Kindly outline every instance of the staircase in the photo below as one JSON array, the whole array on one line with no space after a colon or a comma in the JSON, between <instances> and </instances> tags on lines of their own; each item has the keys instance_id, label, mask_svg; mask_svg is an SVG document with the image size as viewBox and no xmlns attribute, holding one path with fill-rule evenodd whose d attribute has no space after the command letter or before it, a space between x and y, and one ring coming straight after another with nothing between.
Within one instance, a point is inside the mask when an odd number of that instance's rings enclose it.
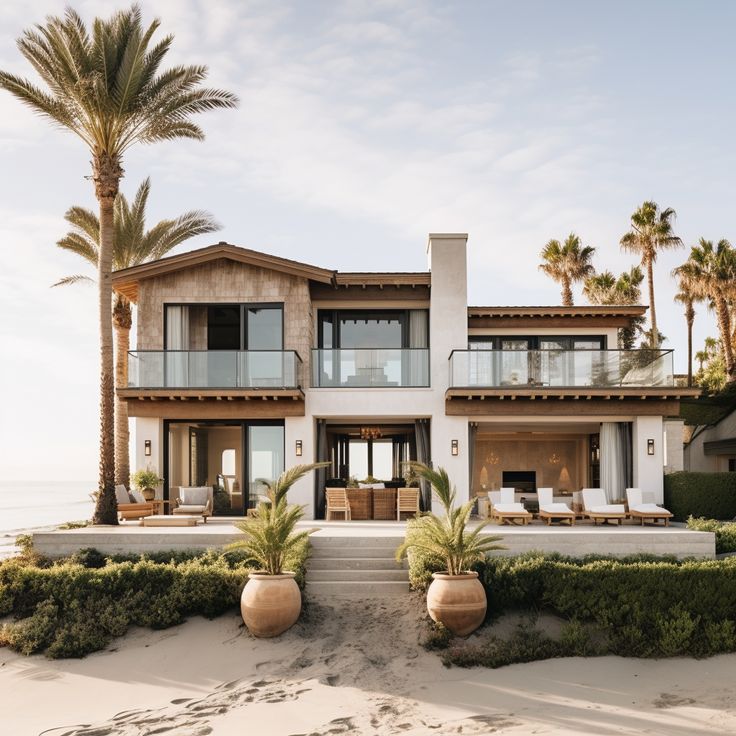
<instances>
[{"instance_id":1,"label":"staircase","mask_svg":"<svg viewBox=\"0 0 736 736\"><path fill-rule=\"evenodd\" d=\"M386 597L406 595L409 591L408 573L406 565L395 562L395 550L403 540L403 536L372 536L368 537L326 536L311 535L312 552L307 564L306 587L307 596L315 598L345 595L369 598Z\"/></svg>"}]
</instances>

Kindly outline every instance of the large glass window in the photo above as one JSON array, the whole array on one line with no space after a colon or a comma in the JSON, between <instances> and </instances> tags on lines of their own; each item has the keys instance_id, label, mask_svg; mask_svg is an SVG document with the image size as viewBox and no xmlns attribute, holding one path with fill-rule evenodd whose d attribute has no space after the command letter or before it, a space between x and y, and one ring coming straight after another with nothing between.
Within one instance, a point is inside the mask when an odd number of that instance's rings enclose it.
<instances>
[{"instance_id":1,"label":"large glass window","mask_svg":"<svg viewBox=\"0 0 736 736\"><path fill-rule=\"evenodd\" d=\"M248 467L249 489L249 507L257 507L259 496L263 494L263 488L261 480L275 480L284 470L284 426L267 426L251 425L248 429Z\"/></svg>"},{"instance_id":2,"label":"large glass window","mask_svg":"<svg viewBox=\"0 0 736 736\"><path fill-rule=\"evenodd\" d=\"M252 307L247 309L247 329L246 333L247 341L246 350L281 350L283 345L282 335L283 329L283 313L280 307Z\"/></svg>"}]
</instances>

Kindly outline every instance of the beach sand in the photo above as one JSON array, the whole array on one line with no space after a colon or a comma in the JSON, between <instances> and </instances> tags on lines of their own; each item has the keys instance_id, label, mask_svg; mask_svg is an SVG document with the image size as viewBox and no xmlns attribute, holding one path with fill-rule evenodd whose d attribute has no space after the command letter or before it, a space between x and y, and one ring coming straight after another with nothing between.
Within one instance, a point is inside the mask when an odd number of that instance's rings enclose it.
<instances>
[{"instance_id":1,"label":"beach sand","mask_svg":"<svg viewBox=\"0 0 736 736\"><path fill-rule=\"evenodd\" d=\"M272 736L351 734L466 734L736 734L736 695L733 688L736 654L703 660L673 659L656 661L615 658L559 659L492 670L445 668L436 655L419 647L421 599L408 597L383 601L333 600L330 605L311 603L299 623L278 640L256 640L249 635L235 612L211 621L195 618L180 626L161 631L135 629L104 651L80 660L50 660L37 656L26 658L0 648L0 698L3 704L1 733L16 736L90 736L163 734L173 736L241 736L245 733Z\"/></svg>"}]
</instances>

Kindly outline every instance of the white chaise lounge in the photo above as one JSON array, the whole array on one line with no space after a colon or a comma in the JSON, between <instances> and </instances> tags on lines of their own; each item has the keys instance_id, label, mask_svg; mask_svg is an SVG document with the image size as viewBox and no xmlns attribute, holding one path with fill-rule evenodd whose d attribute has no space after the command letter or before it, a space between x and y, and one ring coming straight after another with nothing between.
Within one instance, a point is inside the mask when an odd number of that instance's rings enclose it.
<instances>
[{"instance_id":1,"label":"white chaise lounge","mask_svg":"<svg viewBox=\"0 0 736 736\"><path fill-rule=\"evenodd\" d=\"M668 526L673 514L666 509L653 503L644 503L642 489L634 488L627 488L626 493L629 510L629 515L634 519L638 519L643 527L646 520L652 521L656 524L659 520L663 521L665 526Z\"/></svg>"},{"instance_id":2,"label":"white chaise lounge","mask_svg":"<svg viewBox=\"0 0 736 736\"><path fill-rule=\"evenodd\" d=\"M615 521L620 525L627 516L624 504L611 504L607 503L604 491L598 488L594 489L588 488L584 488L582 492L584 510L586 515L593 520L595 525L600 521L606 522L611 521Z\"/></svg>"},{"instance_id":3,"label":"white chaise lounge","mask_svg":"<svg viewBox=\"0 0 736 736\"><path fill-rule=\"evenodd\" d=\"M539 518L545 520L548 526L554 520L562 521L567 520L570 525L574 525L575 521L576 515L568 505L562 502L553 502L553 488L538 488L537 491L539 506Z\"/></svg>"},{"instance_id":4,"label":"white chaise lounge","mask_svg":"<svg viewBox=\"0 0 736 736\"><path fill-rule=\"evenodd\" d=\"M522 503L515 502L514 488L503 488L498 491L493 491L489 492L489 497L491 504L491 519L496 520L499 524L520 522L526 526L532 518L532 514L525 509Z\"/></svg>"}]
</instances>

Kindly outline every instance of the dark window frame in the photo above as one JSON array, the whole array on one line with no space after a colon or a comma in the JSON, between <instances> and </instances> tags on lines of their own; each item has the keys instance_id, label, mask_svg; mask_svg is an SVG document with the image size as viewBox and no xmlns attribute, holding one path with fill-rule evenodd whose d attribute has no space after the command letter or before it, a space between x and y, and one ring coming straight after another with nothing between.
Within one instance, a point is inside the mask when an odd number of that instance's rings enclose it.
<instances>
[{"instance_id":1,"label":"dark window frame","mask_svg":"<svg viewBox=\"0 0 736 736\"><path fill-rule=\"evenodd\" d=\"M410 349L410 311L423 311L427 313L427 319L429 319L428 309L387 309L319 309L317 316L317 349L341 349L340 320L345 318L350 319L366 319L397 318L401 325L401 346L394 349ZM331 321L332 345L326 348L324 344L324 323ZM431 337L428 329L427 340L427 347L422 349L429 349L431 344ZM373 349L378 346L372 346L365 349Z\"/></svg>"},{"instance_id":2,"label":"dark window frame","mask_svg":"<svg viewBox=\"0 0 736 736\"><path fill-rule=\"evenodd\" d=\"M587 341L599 340L601 348L593 348L593 350L607 350L607 340L605 335L581 335L579 334L567 335L484 335L474 334L468 336L469 350L471 343L491 343L493 350L500 350L500 342L503 340L524 340L528 341L528 350L540 350L539 345L542 340L573 340L589 340ZM573 347L565 349L577 350L578 348ZM589 350L587 347L580 350Z\"/></svg>"}]
</instances>

